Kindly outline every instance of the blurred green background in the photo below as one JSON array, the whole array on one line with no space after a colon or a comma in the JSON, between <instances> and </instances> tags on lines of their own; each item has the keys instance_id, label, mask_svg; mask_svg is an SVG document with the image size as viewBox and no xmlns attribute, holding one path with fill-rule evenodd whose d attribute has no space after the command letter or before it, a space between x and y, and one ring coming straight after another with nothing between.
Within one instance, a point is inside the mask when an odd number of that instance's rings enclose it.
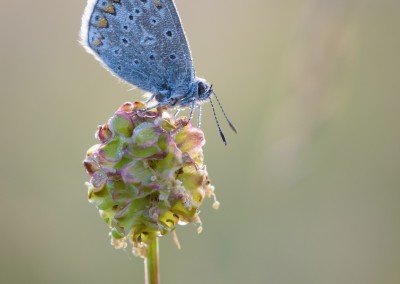
<instances>
[{"instance_id":1,"label":"blurred green background","mask_svg":"<svg viewBox=\"0 0 400 284\"><path fill-rule=\"evenodd\" d=\"M178 233L183 249L177 250L170 236L161 239L161 283L195 283L352 284L400 284L400 94L400 2L395 0L370 1L286 0L252 1L176 0L191 47L198 76L212 82L227 112L239 129L239 135L234 135L223 122L229 146L222 145L209 104L204 109L203 126L207 139L205 150L206 163L221 204L220 211L213 210L209 199L202 207L203 233L198 235L194 226L179 227ZM143 283L143 263L127 251L117 251L109 243L108 229L87 199L84 183L88 178L81 163L88 148L96 142L94 135L97 125L105 122L122 102L141 99L141 92L119 82L98 64L78 43L78 33L86 1L24 0L2 2L0 60L1 101L0 106L1 130L0 213L3 218L0 237L0 283Z\"/></svg>"}]
</instances>

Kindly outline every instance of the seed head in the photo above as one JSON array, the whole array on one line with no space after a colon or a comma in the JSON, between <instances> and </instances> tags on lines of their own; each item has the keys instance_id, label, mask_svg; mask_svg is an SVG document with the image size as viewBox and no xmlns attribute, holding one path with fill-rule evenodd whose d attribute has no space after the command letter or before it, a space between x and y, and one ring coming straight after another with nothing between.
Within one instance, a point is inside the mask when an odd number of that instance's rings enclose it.
<instances>
[{"instance_id":1,"label":"seed head","mask_svg":"<svg viewBox=\"0 0 400 284\"><path fill-rule=\"evenodd\" d=\"M214 188L211 184L203 160L203 153L202 148L205 143L204 135L201 130L192 126L185 117L176 119L170 116L165 108L145 110L145 104L138 102L122 104L106 124L99 126L96 135L99 143L90 148L83 163L91 179L87 184L89 201L97 207L103 220L107 223L111 230L112 244L117 248L126 248L128 240L132 245L135 255L145 256L147 244L155 238L172 232L178 224L196 223L199 233L202 228L198 210L205 197L215 197ZM219 204L215 199L213 208L217 208Z\"/></svg>"}]
</instances>

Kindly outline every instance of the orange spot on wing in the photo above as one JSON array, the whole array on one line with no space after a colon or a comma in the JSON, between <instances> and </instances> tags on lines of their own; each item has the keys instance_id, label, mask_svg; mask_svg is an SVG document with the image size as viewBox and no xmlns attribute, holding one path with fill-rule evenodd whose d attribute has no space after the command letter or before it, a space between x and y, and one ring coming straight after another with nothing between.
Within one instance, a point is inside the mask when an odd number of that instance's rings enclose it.
<instances>
[{"instance_id":1,"label":"orange spot on wing","mask_svg":"<svg viewBox=\"0 0 400 284\"><path fill-rule=\"evenodd\" d=\"M102 28L106 28L108 26L108 22L104 16L100 18L97 24L98 26L98 27Z\"/></svg>"},{"instance_id":2,"label":"orange spot on wing","mask_svg":"<svg viewBox=\"0 0 400 284\"><path fill-rule=\"evenodd\" d=\"M98 47L98 46L102 45L102 43L101 39L98 38L94 40L93 44Z\"/></svg>"},{"instance_id":3,"label":"orange spot on wing","mask_svg":"<svg viewBox=\"0 0 400 284\"><path fill-rule=\"evenodd\" d=\"M115 14L115 9L113 5L111 3L109 6L104 9L104 11L111 14Z\"/></svg>"}]
</instances>

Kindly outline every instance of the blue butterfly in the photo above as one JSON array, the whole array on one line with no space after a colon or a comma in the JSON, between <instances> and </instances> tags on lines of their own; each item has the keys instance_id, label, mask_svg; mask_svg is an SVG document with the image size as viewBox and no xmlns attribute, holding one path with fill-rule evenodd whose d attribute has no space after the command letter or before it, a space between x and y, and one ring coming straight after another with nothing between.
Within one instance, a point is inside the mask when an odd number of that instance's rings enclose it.
<instances>
[{"instance_id":1,"label":"blue butterfly","mask_svg":"<svg viewBox=\"0 0 400 284\"><path fill-rule=\"evenodd\" d=\"M156 107L162 106L175 107L191 107L190 120L195 107L199 105L199 117L201 113L200 105L202 101L208 100L212 103L211 96L215 95L212 86L203 79L196 77L190 50L177 10L172 0L88 0L82 21L81 34L81 42L88 52L92 54L114 75L152 94L149 100L155 99L157 103ZM224 115L232 129L236 132L235 128L223 111ZM225 145L226 141L217 121L218 128ZM215 118L215 111L212 105Z\"/></svg>"}]
</instances>

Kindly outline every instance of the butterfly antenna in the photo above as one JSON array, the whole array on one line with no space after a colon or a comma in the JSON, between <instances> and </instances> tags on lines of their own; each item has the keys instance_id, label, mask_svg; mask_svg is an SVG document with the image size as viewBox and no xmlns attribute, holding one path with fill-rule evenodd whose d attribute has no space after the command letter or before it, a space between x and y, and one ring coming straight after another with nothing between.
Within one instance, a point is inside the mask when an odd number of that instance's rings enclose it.
<instances>
[{"instance_id":1,"label":"butterfly antenna","mask_svg":"<svg viewBox=\"0 0 400 284\"><path fill-rule=\"evenodd\" d=\"M211 97L209 97L209 100L211 104L215 120L221 137L225 145L227 145L227 143L224 135L220 127L219 123L215 110Z\"/></svg>"},{"instance_id":2,"label":"butterfly antenna","mask_svg":"<svg viewBox=\"0 0 400 284\"><path fill-rule=\"evenodd\" d=\"M235 126L231 122L228 118L218 98L216 94L212 89L212 85L211 84L211 89L215 97L222 112L226 120L233 131L237 134L237 130Z\"/></svg>"}]
</instances>

